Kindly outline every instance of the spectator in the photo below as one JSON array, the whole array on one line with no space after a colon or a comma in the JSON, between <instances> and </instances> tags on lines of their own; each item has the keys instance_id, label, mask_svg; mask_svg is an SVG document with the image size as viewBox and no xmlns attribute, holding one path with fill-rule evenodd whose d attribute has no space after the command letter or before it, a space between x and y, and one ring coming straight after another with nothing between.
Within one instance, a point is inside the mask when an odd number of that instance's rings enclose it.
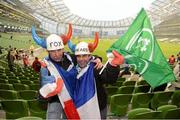
<instances>
[{"instance_id":1,"label":"spectator","mask_svg":"<svg viewBox=\"0 0 180 120\"><path fill-rule=\"evenodd\" d=\"M29 49L30 51L31 56L33 57L34 50L34 46L32 44Z\"/></svg>"},{"instance_id":2,"label":"spectator","mask_svg":"<svg viewBox=\"0 0 180 120\"><path fill-rule=\"evenodd\" d=\"M13 50L12 49L8 51L7 60L8 60L8 64L10 71L13 71L14 62L15 58L13 55Z\"/></svg>"},{"instance_id":3,"label":"spectator","mask_svg":"<svg viewBox=\"0 0 180 120\"><path fill-rule=\"evenodd\" d=\"M24 67L27 67L29 64L28 55L26 54L24 55L23 56L23 61Z\"/></svg>"},{"instance_id":4,"label":"spectator","mask_svg":"<svg viewBox=\"0 0 180 120\"><path fill-rule=\"evenodd\" d=\"M174 64L176 60L177 59L173 56L175 55L171 55L171 57L169 59L169 63L172 69L174 68Z\"/></svg>"},{"instance_id":5,"label":"spectator","mask_svg":"<svg viewBox=\"0 0 180 120\"><path fill-rule=\"evenodd\" d=\"M35 57L35 59L32 64L32 68L33 68L35 72L39 73L41 68L41 63L38 59L38 57Z\"/></svg>"},{"instance_id":6,"label":"spectator","mask_svg":"<svg viewBox=\"0 0 180 120\"><path fill-rule=\"evenodd\" d=\"M11 41L13 39L13 35L11 35L10 37Z\"/></svg>"},{"instance_id":7,"label":"spectator","mask_svg":"<svg viewBox=\"0 0 180 120\"><path fill-rule=\"evenodd\" d=\"M180 53L178 53L177 56L177 62L180 62Z\"/></svg>"},{"instance_id":8,"label":"spectator","mask_svg":"<svg viewBox=\"0 0 180 120\"><path fill-rule=\"evenodd\" d=\"M0 54L2 54L2 48L0 46Z\"/></svg>"},{"instance_id":9,"label":"spectator","mask_svg":"<svg viewBox=\"0 0 180 120\"><path fill-rule=\"evenodd\" d=\"M98 100L97 102L95 99L93 103L89 102L83 104L91 104L95 108L94 111L98 112L98 108L100 112L99 114L101 119L106 119L107 115L107 96L106 91L104 87L105 84L110 84L115 83L118 77L119 71L119 65L121 65L123 63L124 59L118 52L114 51L113 52L113 58L109 58L109 62L106 67L100 75L101 69L96 69L94 68L94 64L91 59L92 57L90 51L92 52L89 48L87 43L83 42L81 42L77 44L75 49L75 53L77 60L78 66L77 64L76 68L78 72L76 85L76 89L74 93L74 101L77 102L78 102L84 98L89 98L90 100L90 96L92 96L91 100L96 98L97 96ZM91 116L89 115L94 113L91 110L90 112L91 106L90 109L88 105L87 106L84 110L83 109L84 113L83 115L85 119L98 119L98 113L96 113L96 116Z\"/></svg>"}]
</instances>

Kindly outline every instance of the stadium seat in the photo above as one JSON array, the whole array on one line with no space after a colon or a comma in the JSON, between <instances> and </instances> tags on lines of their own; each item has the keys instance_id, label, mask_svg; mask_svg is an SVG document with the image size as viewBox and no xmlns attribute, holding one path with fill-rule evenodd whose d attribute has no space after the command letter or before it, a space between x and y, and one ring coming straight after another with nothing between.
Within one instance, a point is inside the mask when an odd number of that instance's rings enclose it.
<instances>
[{"instance_id":1,"label":"stadium seat","mask_svg":"<svg viewBox=\"0 0 180 120\"><path fill-rule=\"evenodd\" d=\"M114 86L121 87L123 82L121 81L116 81L116 82L112 84L108 84L108 86Z\"/></svg>"},{"instance_id":2,"label":"stadium seat","mask_svg":"<svg viewBox=\"0 0 180 120\"><path fill-rule=\"evenodd\" d=\"M3 79L8 79L8 76L4 75L0 75L0 78Z\"/></svg>"},{"instance_id":3,"label":"stadium seat","mask_svg":"<svg viewBox=\"0 0 180 120\"><path fill-rule=\"evenodd\" d=\"M127 111L128 111L128 107L132 97L132 95L128 94L115 94L117 95L113 95L111 96L110 107L110 112L114 114L115 115L122 116L126 115Z\"/></svg>"},{"instance_id":4,"label":"stadium seat","mask_svg":"<svg viewBox=\"0 0 180 120\"><path fill-rule=\"evenodd\" d=\"M35 116L40 117L44 119L45 119L46 116L47 104L46 102L40 102L36 100L28 100L29 107L30 113L31 116Z\"/></svg>"},{"instance_id":5,"label":"stadium seat","mask_svg":"<svg viewBox=\"0 0 180 120\"><path fill-rule=\"evenodd\" d=\"M19 79L15 76L8 76L8 80L13 79Z\"/></svg>"},{"instance_id":6,"label":"stadium seat","mask_svg":"<svg viewBox=\"0 0 180 120\"><path fill-rule=\"evenodd\" d=\"M26 76L18 76L19 80L28 80L30 79Z\"/></svg>"},{"instance_id":7,"label":"stadium seat","mask_svg":"<svg viewBox=\"0 0 180 120\"><path fill-rule=\"evenodd\" d=\"M8 100L18 99L18 96L16 91L12 90L0 90L0 99L3 100L3 99Z\"/></svg>"},{"instance_id":8,"label":"stadium seat","mask_svg":"<svg viewBox=\"0 0 180 120\"><path fill-rule=\"evenodd\" d=\"M117 93L120 94L132 94L134 90L134 86L121 86L120 88L119 86Z\"/></svg>"},{"instance_id":9,"label":"stadium seat","mask_svg":"<svg viewBox=\"0 0 180 120\"><path fill-rule=\"evenodd\" d=\"M0 79L0 83L6 83L4 84L8 83L7 84L9 83L8 80L4 79Z\"/></svg>"},{"instance_id":10,"label":"stadium seat","mask_svg":"<svg viewBox=\"0 0 180 120\"><path fill-rule=\"evenodd\" d=\"M33 83L36 84L40 84L40 81L38 80L33 80Z\"/></svg>"},{"instance_id":11,"label":"stadium seat","mask_svg":"<svg viewBox=\"0 0 180 120\"><path fill-rule=\"evenodd\" d=\"M118 81L114 84L116 84L116 86L121 87L123 82L122 81Z\"/></svg>"},{"instance_id":12,"label":"stadium seat","mask_svg":"<svg viewBox=\"0 0 180 120\"><path fill-rule=\"evenodd\" d=\"M136 86L134 90L134 93L148 93L150 90L150 86L148 85L138 85L140 86Z\"/></svg>"},{"instance_id":13,"label":"stadium seat","mask_svg":"<svg viewBox=\"0 0 180 120\"><path fill-rule=\"evenodd\" d=\"M14 90L13 85L12 84L0 83L0 89L7 90Z\"/></svg>"},{"instance_id":14,"label":"stadium seat","mask_svg":"<svg viewBox=\"0 0 180 120\"><path fill-rule=\"evenodd\" d=\"M122 81L123 82L127 79L125 78L120 77L116 80L118 81Z\"/></svg>"},{"instance_id":15,"label":"stadium seat","mask_svg":"<svg viewBox=\"0 0 180 120\"><path fill-rule=\"evenodd\" d=\"M18 91L18 93L21 99L28 100L32 100L37 98L37 91L33 90L20 90L22 91Z\"/></svg>"},{"instance_id":16,"label":"stadium seat","mask_svg":"<svg viewBox=\"0 0 180 120\"><path fill-rule=\"evenodd\" d=\"M171 98L171 95L174 93L172 91L169 91L165 92L154 92L154 95L151 101L151 107L152 109L156 109L160 106L168 104L168 103Z\"/></svg>"},{"instance_id":17,"label":"stadium seat","mask_svg":"<svg viewBox=\"0 0 180 120\"><path fill-rule=\"evenodd\" d=\"M149 108L149 106L151 102L152 96L153 98L153 93L135 93L137 94L133 94L132 100L131 109L140 108Z\"/></svg>"},{"instance_id":18,"label":"stadium seat","mask_svg":"<svg viewBox=\"0 0 180 120\"><path fill-rule=\"evenodd\" d=\"M26 116L28 116L28 109L27 102L23 100L4 100L2 101L1 101L3 109L4 111L5 109L6 115L6 119L14 119Z\"/></svg>"},{"instance_id":19,"label":"stadium seat","mask_svg":"<svg viewBox=\"0 0 180 120\"><path fill-rule=\"evenodd\" d=\"M128 119L133 119L136 115L140 113L151 112L151 109L147 108L135 108L137 109L130 110L128 113Z\"/></svg>"},{"instance_id":20,"label":"stadium seat","mask_svg":"<svg viewBox=\"0 0 180 120\"><path fill-rule=\"evenodd\" d=\"M24 84L28 85L33 84L33 81L27 80L21 80L21 83Z\"/></svg>"},{"instance_id":21,"label":"stadium seat","mask_svg":"<svg viewBox=\"0 0 180 120\"><path fill-rule=\"evenodd\" d=\"M168 111L172 109L176 109L178 107L175 105L163 105L159 107L158 106L157 111L161 111L162 113L161 114L162 118L164 118L167 112Z\"/></svg>"},{"instance_id":22,"label":"stadium seat","mask_svg":"<svg viewBox=\"0 0 180 120\"><path fill-rule=\"evenodd\" d=\"M176 108L174 109L168 110L164 116L164 119L180 119L180 108Z\"/></svg>"},{"instance_id":23,"label":"stadium seat","mask_svg":"<svg viewBox=\"0 0 180 120\"><path fill-rule=\"evenodd\" d=\"M172 104L177 106L180 107L180 90L176 90L176 92L175 90L172 96Z\"/></svg>"},{"instance_id":24,"label":"stadium seat","mask_svg":"<svg viewBox=\"0 0 180 120\"><path fill-rule=\"evenodd\" d=\"M30 89L31 90L39 90L40 86L39 84L31 84L29 85Z\"/></svg>"},{"instance_id":25,"label":"stadium seat","mask_svg":"<svg viewBox=\"0 0 180 120\"><path fill-rule=\"evenodd\" d=\"M14 86L14 90L18 91L21 90L29 90L29 86L24 84L18 83L14 83L13 86Z\"/></svg>"},{"instance_id":26,"label":"stadium seat","mask_svg":"<svg viewBox=\"0 0 180 120\"><path fill-rule=\"evenodd\" d=\"M138 81L137 84L138 85L150 85L144 80L140 80L142 81Z\"/></svg>"},{"instance_id":27,"label":"stadium seat","mask_svg":"<svg viewBox=\"0 0 180 120\"><path fill-rule=\"evenodd\" d=\"M18 83L20 83L20 80L16 79L10 79L7 81L11 84Z\"/></svg>"},{"instance_id":28,"label":"stadium seat","mask_svg":"<svg viewBox=\"0 0 180 120\"><path fill-rule=\"evenodd\" d=\"M143 120L150 119L162 119L161 114L163 112L157 111L151 111L149 112L139 113L135 115L133 119L145 119Z\"/></svg>"},{"instance_id":29,"label":"stadium seat","mask_svg":"<svg viewBox=\"0 0 180 120\"><path fill-rule=\"evenodd\" d=\"M108 103L110 103L111 96L117 93L118 87L116 86L107 86L109 87L105 87L108 95Z\"/></svg>"},{"instance_id":30,"label":"stadium seat","mask_svg":"<svg viewBox=\"0 0 180 120\"><path fill-rule=\"evenodd\" d=\"M29 77L29 80L34 81L39 81L39 78L35 77Z\"/></svg>"},{"instance_id":31,"label":"stadium seat","mask_svg":"<svg viewBox=\"0 0 180 120\"><path fill-rule=\"evenodd\" d=\"M28 117L22 117L14 120L44 120L42 118L34 116L30 116Z\"/></svg>"},{"instance_id":32,"label":"stadium seat","mask_svg":"<svg viewBox=\"0 0 180 120\"><path fill-rule=\"evenodd\" d=\"M136 82L137 81L124 81L122 85L125 86L135 86Z\"/></svg>"}]
</instances>

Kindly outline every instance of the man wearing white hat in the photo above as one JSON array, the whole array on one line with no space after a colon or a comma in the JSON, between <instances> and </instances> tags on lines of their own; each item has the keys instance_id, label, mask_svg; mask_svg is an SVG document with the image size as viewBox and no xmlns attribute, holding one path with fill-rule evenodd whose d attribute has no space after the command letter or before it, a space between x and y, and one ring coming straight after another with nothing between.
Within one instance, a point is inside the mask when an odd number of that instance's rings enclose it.
<instances>
[{"instance_id":1,"label":"man wearing white hat","mask_svg":"<svg viewBox=\"0 0 180 120\"><path fill-rule=\"evenodd\" d=\"M69 30L67 35L65 36L60 36L53 34L49 35L46 40L43 40L36 35L34 27L33 29L32 27L32 32L33 38L37 44L46 49L48 53L48 57L44 58L42 65L41 72L41 86L40 93L43 97L48 98L48 106L46 119L57 119L76 118L76 112L75 107L72 101L73 91L75 84L76 80L75 82L76 73L75 68L76 60L75 56L72 56L64 52L64 46L70 38L72 34L72 28L70 24L69 26ZM67 78L72 78L70 79L65 79Z\"/></svg>"},{"instance_id":2,"label":"man wearing white hat","mask_svg":"<svg viewBox=\"0 0 180 120\"><path fill-rule=\"evenodd\" d=\"M84 119L106 119L107 113L107 95L104 86L104 84L108 84L115 83L118 77L119 72L120 70L119 65L123 63L124 59L120 54L115 51L113 51L114 58L111 59L104 70L100 73L101 69L94 69L94 64L92 61L92 57L91 53L94 51L97 46L98 42L98 37L97 39L98 34L96 32L96 38L97 40L94 49L92 49L91 45L85 42L81 42L77 44L78 45L72 45L72 43L68 43L69 47L75 50L72 50L76 56L77 60L77 64L76 68L78 72L76 86L74 96L74 101L76 105L78 111L80 115ZM74 48L72 48L69 46L74 46Z\"/></svg>"}]
</instances>

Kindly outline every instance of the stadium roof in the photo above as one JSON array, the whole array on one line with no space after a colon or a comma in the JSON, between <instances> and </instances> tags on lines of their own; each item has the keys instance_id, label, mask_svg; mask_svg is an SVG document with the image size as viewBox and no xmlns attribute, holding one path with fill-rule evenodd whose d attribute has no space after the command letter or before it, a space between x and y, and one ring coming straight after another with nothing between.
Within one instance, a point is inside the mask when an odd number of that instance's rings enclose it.
<instances>
[{"instance_id":1,"label":"stadium roof","mask_svg":"<svg viewBox=\"0 0 180 120\"><path fill-rule=\"evenodd\" d=\"M70 10L64 2L63 0L19 0L24 3L23 4L29 8L31 8L31 11L33 15L41 19L42 18L47 18L50 20L62 23L71 23L75 25L81 26L98 27L114 27L129 26L135 16L131 16L127 18L123 19L107 21L93 20L84 18L75 14L71 13ZM180 1L178 0L155 0L147 11L154 24L158 24L163 21L163 20L168 18L169 15L180 13Z\"/></svg>"}]
</instances>

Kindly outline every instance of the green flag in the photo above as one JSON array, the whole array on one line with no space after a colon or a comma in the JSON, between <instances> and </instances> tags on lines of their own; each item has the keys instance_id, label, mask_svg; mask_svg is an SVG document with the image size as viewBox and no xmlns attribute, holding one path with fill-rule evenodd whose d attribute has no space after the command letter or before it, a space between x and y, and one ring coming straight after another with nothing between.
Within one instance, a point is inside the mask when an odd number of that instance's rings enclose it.
<instances>
[{"instance_id":1,"label":"green flag","mask_svg":"<svg viewBox=\"0 0 180 120\"><path fill-rule=\"evenodd\" d=\"M142 9L137 16L125 34L110 47L107 51L110 52L113 50L117 51L124 56L126 61L131 65L133 65L140 75L144 76L143 77L153 88L165 83L176 80L175 79L175 77L162 52L156 40L152 30L150 21L144 9Z\"/></svg>"}]
</instances>

